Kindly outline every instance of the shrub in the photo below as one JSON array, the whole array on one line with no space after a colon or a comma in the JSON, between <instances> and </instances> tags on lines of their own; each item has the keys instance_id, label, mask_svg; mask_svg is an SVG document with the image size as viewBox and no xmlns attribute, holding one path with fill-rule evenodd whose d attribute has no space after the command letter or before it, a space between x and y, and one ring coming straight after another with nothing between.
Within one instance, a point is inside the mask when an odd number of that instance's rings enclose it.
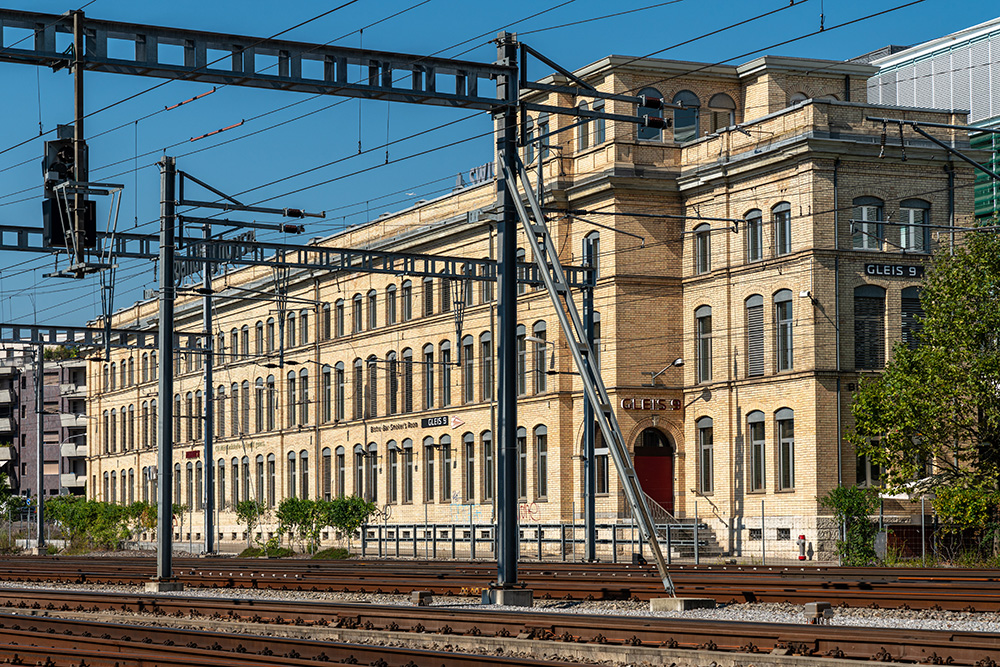
<instances>
[{"instance_id":1,"label":"shrub","mask_svg":"<svg viewBox=\"0 0 1000 667\"><path fill-rule=\"evenodd\" d=\"M353 557L346 549L340 548L330 548L318 552L313 555L311 559L320 560L343 560L351 558Z\"/></svg>"},{"instance_id":2,"label":"shrub","mask_svg":"<svg viewBox=\"0 0 1000 667\"><path fill-rule=\"evenodd\" d=\"M877 512L879 505L878 489L869 488L837 486L820 500L821 505L833 510L839 527L846 527L846 537L843 533L837 543L837 550L843 565L854 566L864 566L872 564L876 560L875 539L877 532L877 524L871 520L871 516Z\"/></svg>"}]
</instances>

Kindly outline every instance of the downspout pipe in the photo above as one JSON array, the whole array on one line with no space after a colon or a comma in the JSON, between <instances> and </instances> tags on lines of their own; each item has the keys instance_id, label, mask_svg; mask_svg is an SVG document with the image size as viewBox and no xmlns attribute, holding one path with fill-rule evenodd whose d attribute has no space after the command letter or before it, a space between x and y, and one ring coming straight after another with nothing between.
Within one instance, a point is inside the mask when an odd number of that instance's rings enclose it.
<instances>
[{"instance_id":1,"label":"downspout pipe","mask_svg":"<svg viewBox=\"0 0 1000 667\"><path fill-rule=\"evenodd\" d=\"M841 344L840 325L840 290L839 257L839 174L840 159L834 159L833 177L834 211L834 246L835 250L834 259L834 308L836 380L836 410L837 432L837 477L838 485L843 485L842 432Z\"/></svg>"}]
</instances>

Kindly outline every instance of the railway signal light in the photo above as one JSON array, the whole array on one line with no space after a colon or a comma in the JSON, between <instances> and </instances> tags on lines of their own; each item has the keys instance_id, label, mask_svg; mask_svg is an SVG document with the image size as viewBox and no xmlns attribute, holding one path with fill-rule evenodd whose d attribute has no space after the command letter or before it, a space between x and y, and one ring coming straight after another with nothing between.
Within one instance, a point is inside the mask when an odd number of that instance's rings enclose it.
<instances>
[{"instance_id":1,"label":"railway signal light","mask_svg":"<svg viewBox=\"0 0 1000 667\"><path fill-rule=\"evenodd\" d=\"M45 245L51 247L67 247L69 243L68 235L81 228L84 233L83 246L92 249L96 244L96 203L85 199L81 208L77 210L76 197L72 190L61 187L64 183L87 181L87 147L84 142L80 147L80 165L76 160L77 155L73 134L73 126L61 125L57 127L57 138L46 142L42 166L44 199L42 203L43 239Z\"/></svg>"}]
</instances>

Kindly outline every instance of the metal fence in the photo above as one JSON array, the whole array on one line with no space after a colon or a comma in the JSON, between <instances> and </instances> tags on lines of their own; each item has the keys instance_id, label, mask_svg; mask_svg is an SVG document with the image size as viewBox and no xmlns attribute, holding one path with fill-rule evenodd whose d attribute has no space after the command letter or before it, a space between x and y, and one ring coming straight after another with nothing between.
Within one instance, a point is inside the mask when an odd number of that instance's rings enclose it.
<instances>
[{"instance_id":1,"label":"metal fence","mask_svg":"<svg viewBox=\"0 0 1000 667\"><path fill-rule=\"evenodd\" d=\"M480 559L496 559L496 535L495 524L369 524L361 529L360 553L362 557L432 559L442 557ZM566 562L583 561L585 553L585 528L582 524L538 523L519 527L520 558ZM661 546L668 563L678 559L698 563L703 556L714 555L713 539L705 524L661 524L656 526ZM641 560L649 554L638 528L633 523L597 524L595 545L598 557L615 562Z\"/></svg>"}]
</instances>

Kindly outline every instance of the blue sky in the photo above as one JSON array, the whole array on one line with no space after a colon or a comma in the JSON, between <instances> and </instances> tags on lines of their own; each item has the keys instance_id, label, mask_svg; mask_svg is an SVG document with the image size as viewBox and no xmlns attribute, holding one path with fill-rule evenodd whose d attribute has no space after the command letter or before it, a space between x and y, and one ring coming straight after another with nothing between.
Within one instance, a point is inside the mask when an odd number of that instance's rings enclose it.
<instances>
[{"instance_id":1,"label":"blue sky","mask_svg":"<svg viewBox=\"0 0 1000 667\"><path fill-rule=\"evenodd\" d=\"M245 192L244 201L328 211L327 220L309 222L306 237L320 236L449 191L458 173L492 159L490 137L473 138L491 131L487 116L459 110L378 102L229 87L172 111L162 109L210 90L208 85L174 81L89 118L86 127L90 148L91 180L125 184L118 230L155 233L159 191L156 161L165 152L178 158L178 167L228 192ZM706 62L743 62L761 54L742 56L749 52L842 60L890 44L916 44L996 17L994 2L929 0L837 30L832 26L905 4L905 0L800 0L790 7L788 0L698 0L603 2L592 0L557 0L480 3L449 0L362 0L280 36L285 39L452 57L489 62L496 57L489 39L502 27L518 33L522 40L571 70L611 54L646 55L772 10L783 9L766 18L664 52L657 57ZM7 97L0 132L0 225L41 227L40 127L47 131L72 120L72 78L64 72L0 62ZM305 1L287 3L174 0L170 2L96 0L84 9L90 17L264 37L273 35L343 4ZM102 312L98 278L73 281L42 277L53 267L53 257L24 253L0 253L0 321L80 325ZM160 80L87 73L86 110L90 112L150 88ZM128 306L157 280L149 263L121 263L113 302L116 308ZM53 0L7 1L4 7L56 14L82 6ZM268 187L264 184L337 160L337 164ZM817 31L822 13L827 31L776 48L770 45ZM414 158L399 160L440 145L464 140L456 146ZM244 121L242 126L206 139L189 139ZM402 138L454 121L451 126L408 141ZM532 77L544 76L549 70L540 65L529 72ZM98 216L104 226L108 207L100 201ZM629 10L639 10L610 18L591 19ZM384 166L386 140L391 164Z\"/></svg>"}]
</instances>

